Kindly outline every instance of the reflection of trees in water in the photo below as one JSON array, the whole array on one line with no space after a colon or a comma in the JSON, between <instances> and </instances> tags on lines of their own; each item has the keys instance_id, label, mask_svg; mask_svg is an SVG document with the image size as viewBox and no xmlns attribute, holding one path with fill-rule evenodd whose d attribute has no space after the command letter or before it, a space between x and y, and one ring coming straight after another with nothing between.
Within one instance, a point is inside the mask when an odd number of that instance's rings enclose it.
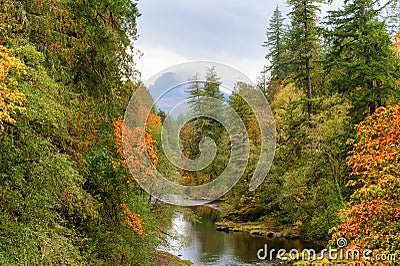
<instances>
[{"instance_id":1,"label":"reflection of trees in water","mask_svg":"<svg viewBox=\"0 0 400 266\"><path fill-rule=\"evenodd\" d=\"M223 215L220 211L209 206L205 205L201 206L198 206L190 208L193 212L196 215L204 220L203 222L207 222L212 224L221 219Z\"/></svg>"},{"instance_id":2,"label":"reflection of trees in water","mask_svg":"<svg viewBox=\"0 0 400 266\"><path fill-rule=\"evenodd\" d=\"M253 236L246 232L234 232L228 233L217 231L215 229L214 223L222 218L221 212L208 206L198 206L187 208L179 208L176 216L171 221L179 233L179 242L174 243L176 248L179 244L179 248L168 249L175 254L182 254L183 259L190 259L197 265L202 265L206 264L215 265L232 265L262 263L262 265L269 265L273 262L262 262L257 257L257 251L262 248L267 244L268 250L275 249L275 256L278 249L284 249L288 250L295 249L313 248L319 251L319 247L315 245L305 243L300 240L289 240L282 238L272 238Z\"/></svg>"}]
</instances>

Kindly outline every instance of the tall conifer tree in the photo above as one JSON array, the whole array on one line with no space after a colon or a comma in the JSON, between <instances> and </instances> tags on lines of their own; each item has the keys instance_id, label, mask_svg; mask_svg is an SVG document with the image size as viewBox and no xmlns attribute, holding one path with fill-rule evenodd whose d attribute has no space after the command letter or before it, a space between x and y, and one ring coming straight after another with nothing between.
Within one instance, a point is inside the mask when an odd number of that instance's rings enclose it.
<instances>
[{"instance_id":1,"label":"tall conifer tree","mask_svg":"<svg viewBox=\"0 0 400 266\"><path fill-rule=\"evenodd\" d=\"M354 122L359 122L368 114L373 114L377 107L384 105L389 98L399 98L399 90L396 86L396 80L399 74L399 63L396 59L393 51L391 48L391 39L385 28L385 23L378 20L380 8L375 7L375 1L369 0L353 0L351 1L346 1L343 9L330 12L328 19L328 23L332 28L327 37L330 44L328 53L325 64L327 71L332 72L331 86L333 90L342 93L352 101L353 107L353 116Z\"/></svg>"},{"instance_id":2,"label":"tall conifer tree","mask_svg":"<svg viewBox=\"0 0 400 266\"><path fill-rule=\"evenodd\" d=\"M313 95L312 72L314 63L318 54L319 46L319 28L317 25L317 12L320 10L317 4L323 2L323 0L288 0L288 3L292 10L289 14L291 19L290 38L289 47L292 58L291 63L291 73L294 79L299 81L297 85L301 88L305 90L307 99L308 98L307 107L308 118L310 122L313 112L313 106L312 101Z\"/></svg>"},{"instance_id":3,"label":"tall conifer tree","mask_svg":"<svg viewBox=\"0 0 400 266\"><path fill-rule=\"evenodd\" d=\"M284 21L285 20L278 6L277 6L269 23L269 26L266 33L267 39L264 43L264 47L268 48L268 52L266 55L266 59L270 62L268 69L271 73L270 72L271 77L270 80L280 82L286 77L288 64L286 49L287 33Z\"/></svg>"}]
</instances>

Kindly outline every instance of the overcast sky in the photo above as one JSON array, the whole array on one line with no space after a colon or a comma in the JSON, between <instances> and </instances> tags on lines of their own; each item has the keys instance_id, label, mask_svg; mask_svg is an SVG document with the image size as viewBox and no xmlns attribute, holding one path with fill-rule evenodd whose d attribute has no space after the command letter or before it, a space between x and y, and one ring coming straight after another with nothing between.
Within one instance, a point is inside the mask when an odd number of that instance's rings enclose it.
<instances>
[{"instance_id":1,"label":"overcast sky","mask_svg":"<svg viewBox=\"0 0 400 266\"><path fill-rule=\"evenodd\" d=\"M135 47L145 54L137 62L137 68L142 74L143 82L160 71L166 68L176 64L194 60L202 60L215 61L229 65L239 70L248 76L254 81L265 63L264 57L267 51L262 45L266 38L265 34L266 28L274 10L278 6L284 14L288 12L287 6L283 0L254 0L250 1L236 0L140 0L137 4L142 15L138 20L138 30L139 36Z\"/></svg>"}]
</instances>

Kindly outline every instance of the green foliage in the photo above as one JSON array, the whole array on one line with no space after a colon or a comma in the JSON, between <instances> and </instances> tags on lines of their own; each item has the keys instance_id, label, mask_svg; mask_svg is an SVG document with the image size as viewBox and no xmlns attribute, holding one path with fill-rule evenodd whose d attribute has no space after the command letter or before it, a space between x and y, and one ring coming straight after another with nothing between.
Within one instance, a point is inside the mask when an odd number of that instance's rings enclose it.
<instances>
[{"instance_id":1,"label":"green foliage","mask_svg":"<svg viewBox=\"0 0 400 266\"><path fill-rule=\"evenodd\" d=\"M199 145L203 139L207 137L213 139L218 148L217 153L212 163L203 170L196 173L185 173L186 177L185 183L192 185L205 183L219 176L225 168L229 154L229 142L226 130L222 126L218 121L204 116L219 116L223 121L225 106L224 101L224 97L220 90L221 82L216 72L214 67L208 70L204 82L198 80L198 77L193 77L192 86L188 89L190 109L193 114L203 116L191 120L186 127L182 137L186 141L182 145L187 147L185 152L191 159L196 158L200 155ZM208 98L213 98L217 100L218 104L211 103Z\"/></svg>"},{"instance_id":2,"label":"green foliage","mask_svg":"<svg viewBox=\"0 0 400 266\"><path fill-rule=\"evenodd\" d=\"M292 10L289 14L291 19L288 47L291 59L289 71L295 84L306 92L307 101L305 102L307 106L308 119L311 123L313 111L313 99L315 87L313 84L313 78L312 76L315 71L316 66L315 62L320 55L320 29L317 23L317 12L320 10L318 4L323 2L323 0L289 0L288 3L292 8Z\"/></svg>"},{"instance_id":3,"label":"green foliage","mask_svg":"<svg viewBox=\"0 0 400 266\"><path fill-rule=\"evenodd\" d=\"M166 222L165 207L151 204L147 195L134 183L121 155L120 138L114 127L120 119L135 88L136 71L133 67L132 42L136 37L137 2L127 0L58 0L40 0L27 1L5 0L0 3L0 173L0 265L152 265L154 250L159 244L159 227ZM346 0L343 9L331 12L328 16L325 47L321 48L321 29L317 17L321 0L289 0L291 25L286 30L283 17L277 7L270 21L265 44L270 50L266 57L272 64L263 70L259 86L272 103L278 134L278 143L275 160L267 179L258 190L248 193L248 186L260 153L260 129L256 118L247 103L234 91L228 103L241 117L250 135L250 157L244 176L229 194L229 201L241 216L251 221L264 214L272 215L282 224L299 226L309 240L328 239L332 227L336 227L335 236L344 235L361 247L381 248L386 251L398 252L398 152L394 151L398 141L398 107L383 109L358 126L358 141L354 146L349 162L353 170L350 182L355 188L345 186L349 178L346 156L351 144L345 142L352 134L351 127L380 106L399 99L400 64L396 53L398 37L393 45L387 32L388 22L379 20L381 11L372 0ZM199 142L206 137L212 138L219 148L216 157L210 166L198 173L180 171L185 184L196 185L211 181L223 171L229 158L231 145L228 134L217 121L200 117L187 123L181 130L181 145L184 155L192 159L199 156ZM192 112L196 114L216 112L226 115L224 97L219 89L221 84L215 69L211 67L204 82L195 81L189 91ZM158 160L157 169L172 178L177 172L161 151L160 127L167 114L152 112L146 128L148 139L155 142L153 154ZM220 100L220 107L211 109L208 101L201 100L204 95ZM240 92L248 85L238 82L236 89ZM346 200L356 206L343 208ZM336 212L342 208L342 221ZM148 95L143 95L143 101L150 101ZM395 9L396 1L389 2ZM323 58L325 69L321 68Z\"/></svg>"},{"instance_id":4,"label":"green foliage","mask_svg":"<svg viewBox=\"0 0 400 266\"><path fill-rule=\"evenodd\" d=\"M0 22L0 47L5 50L10 61L0 61L8 69L11 63L19 63L4 80L11 92L20 92L24 97L23 108L9 112L14 121L5 123L0 133L0 265L151 265L153 252L159 243L158 233L159 219L163 212L162 208L153 209L146 194L128 180L129 173L117 151L113 122L121 117L135 87L131 80L135 74L132 59L127 53L136 34L136 19L138 15L135 2L128 1L20 1L6 0L1 3ZM0 100L10 101L2 93Z\"/></svg>"},{"instance_id":5,"label":"green foliage","mask_svg":"<svg viewBox=\"0 0 400 266\"><path fill-rule=\"evenodd\" d=\"M1 164L1 214L1 252L0 263L5 265L24 264L50 264L55 263L63 265L80 263L82 259L79 250L79 243L81 236L74 228L73 221L79 217L88 219L97 215L91 196L81 188L85 179L73 168L73 160L66 154L61 153L60 149L65 145L62 141L58 142L66 137L64 127L66 122L63 116L68 114L69 110L61 104L58 91L59 87L47 74L45 70L38 65L43 56L31 46L23 46L16 52L25 61L27 74L19 82L21 90L26 94L28 105L24 114L19 117L16 124L7 126L0 134Z\"/></svg>"},{"instance_id":6,"label":"green foliage","mask_svg":"<svg viewBox=\"0 0 400 266\"><path fill-rule=\"evenodd\" d=\"M302 102L303 92L292 84L283 88L276 96L271 106L275 114L276 123L278 134L278 145L274 162L266 182L262 185L263 195L257 198L260 205L264 205L269 212L274 212L274 216L281 222L287 224L300 223L307 239L326 239L330 228L337 224L338 220L336 213L343 206L343 199L340 184L344 184L347 171L345 164L346 153L345 142L347 131L345 125L349 123L349 118L347 114L350 105L336 96L319 98L315 105L314 128L309 128L307 120L307 114L304 110Z\"/></svg>"},{"instance_id":7,"label":"green foliage","mask_svg":"<svg viewBox=\"0 0 400 266\"><path fill-rule=\"evenodd\" d=\"M400 66L391 47L391 39L387 32L385 23L379 20L379 11L375 7L375 1L370 0L366 1L352 0L354 1L347 1L343 9L330 12L327 23L330 30L327 35L327 39L329 43L328 51L325 61L325 66L330 75L330 86L333 91L341 93L352 102L353 106L352 111L353 122L358 123L367 115L373 113L377 107L386 105L389 99L399 99L400 95L398 85L396 81L400 76Z\"/></svg>"},{"instance_id":8,"label":"green foliage","mask_svg":"<svg viewBox=\"0 0 400 266\"><path fill-rule=\"evenodd\" d=\"M269 49L269 51L266 55L266 59L270 62L270 66L266 70L270 71L270 81L280 82L287 76L288 70L288 60L287 43L288 41L287 30L284 23L284 18L278 6L277 6L270 20L268 28L266 34L267 38L263 46Z\"/></svg>"},{"instance_id":9,"label":"green foliage","mask_svg":"<svg viewBox=\"0 0 400 266\"><path fill-rule=\"evenodd\" d=\"M114 158L103 150L95 150L90 153L87 159L87 180L84 186L97 202L99 209L99 216L97 219L87 220L82 225L87 238L83 250L90 264L119 264L136 265L138 264L149 265L152 251L157 244L156 237L157 239L155 226L156 222L150 210L145 193L141 192L139 188L132 189L126 181L126 169L113 163ZM145 234L137 233L125 224L126 219L121 205L126 204L128 208L140 213L140 218L144 221L143 228Z\"/></svg>"},{"instance_id":10,"label":"green foliage","mask_svg":"<svg viewBox=\"0 0 400 266\"><path fill-rule=\"evenodd\" d=\"M46 57L44 64L54 78L66 84L74 86L77 91L99 96L110 96L111 91L121 84L121 78L132 79L136 74L132 68L133 56L127 52L133 50L131 40L136 38L136 19L139 15L135 2L126 0L110 1L101 0L95 1L74 1L70 0L60 1L18 1L8 0L3 2L5 18L9 21L2 39L8 41L23 38L36 46Z\"/></svg>"},{"instance_id":11,"label":"green foliage","mask_svg":"<svg viewBox=\"0 0 400 266\"><path fill-rule=\"evenodd\" d=\"M240 199L245 205L252 204L263 207L266 214L273 213L274 218L287 225L301 224L301 228L308 239L328 239L330 228L336 226L340 221L337 213L351 197L354 188L346 186L351 171L346 164L346 156L351 147L347 139L354 137L353 125L364 118L368 112L373 113L377 107L398 100L400 71L398 59L395 55L398 38L392 44L386 29L390 26L388 21L379 20L385 7L397 7L396 1L389 1L382 7L375 1L345 1L343 9L330 12L324 29L319 25L317 17L319 5L325 1L287 1L292 10L289 14L291 22L286 39L285 34L281 35L286 44L282 49L290 54L291 60L287 62L288 74L276 82L268 82L268 73L273 81L276 77L278 64L273 64L270 69L263 69L258 86L268 98L275 115L278 138L278 143L274 162L264 183L254 196L250 193L245 193ZM277 9L270 22L267 60L275 61L277 53L277 34L284 21ZM375 127L380 128L377 123Z\"/></svg>"},{"instance_id":12,"label":"green foliage","mask_svg":"<svg viewBox=\"0 0 400 266\"><path fill-rule=\"evenodd\" d=\"M249 137L250 151L246 169L242 177L228 195L228 200L234 207L239 208L244 206L243 201L248 203L252 202L249 206L253 205L252 199L254 199L253 193L248 193L250 181L258 164L261 148L261 134L258 122L254 112L241 95L248 94L245 96L250 97L249 93L253 88L249 85L238 81L235 86L235 91L230 95L229 102L230 107L239 115L245 126Z\"/></svg>"}]
</instances>

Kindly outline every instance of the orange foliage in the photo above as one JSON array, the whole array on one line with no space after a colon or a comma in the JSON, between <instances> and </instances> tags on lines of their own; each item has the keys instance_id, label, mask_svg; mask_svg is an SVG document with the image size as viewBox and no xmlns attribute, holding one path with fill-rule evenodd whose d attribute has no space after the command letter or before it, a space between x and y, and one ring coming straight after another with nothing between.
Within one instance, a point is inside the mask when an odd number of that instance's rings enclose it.
<instances>
[{"instance_id":1,"label":"orange foliage","mask_svg":"<svg viewBox=\"0 0 400 266\"><path fill-rule=\"evenodd\" d=\"M150 134L146 131L145 134L145 142L147 149L147 151L151 161L155 167L157 165L158 159L156 153L156 149L155 142Z\"/></svg>"},{"instance_id":2,"label":"orange foliage","mask_svg":"<svg viewBox=\"0 0 400 266\"><path fill-rule=\"evenodd\" d=\"M142 224L143 226L143 221L140 217L140 214L135 213L129 210L128 206L125 204L121 204L124 214L127 216L125 221L124 224L126 226L133 229L136 232L140 235L147 235L147 234L143 229Z\"/></svg>"},{"instance_id":3,"label":"orange foliage","mask_svg":"<svg viewBox=\"0 0 400 266\"><path fill-rule=\"evenodd\" d=\"M392 48L398 57L400 58L400 31L395 35L393 43Z\"/></svg>"},{"instance_id":4,"label":"orange foliage","mask_svg":"<svg viewBox=\"0 0 400 266\"><path fill-rule=\"evenodd\" d=\"M124 156L123 152L122 139L123 121L123 119L122 118L118 118L113 124L114 124L114 129L115 127L114 133L117 150L117 151L120 155L122 157Z\"/></svg>"},{"instance_id":5,"label":"orange foliage","mask_svg":"<svg viewBox=\"0 0 400 266\"><path fill-rule=\"evenodd\" d=\"M381 107L370 117L356 127L358 140L354 145L348 164L352 169L351 175L355 180L350 181L348 185L357 185L361 188L356 189L345 209L340 212L345 221L337 227L337 231L333 236L334 240L340 237L346 237L353 245L362 249L375 249L387 254L400 251L400 127L400 104L392 107L385 108Z\"/></svg>"},{"instance_id":6,"label":"orange foliage","mask_svg":"<svg viewBox=\"0 0 400 266\"><path fill-rule=\"evenodd\" d=\"M154 166L157 166L158 158L156 154L157 149L153 138L151 134L146 131L144 132L145 138L145 146L150 159ZM115 140L118 154L119 153L123 158L124 156L122 141L122 134L124 122L120 117L118 120L114 122L115 132ZM141 141L138 139L142 132L140 128L135 128L132 132L128 132L130 141L130 145L134 146L138 150L142 150L138 153L143 154L144 147L140 147ZM152 118L152 121L157 121L158 115L157 118ZM156 124L148 124L151 126L158 125ZM124 166L126 163L124 159ZM161 129L161 125L160 126L160 131ZM160 122L161 123L161 119Z\"/></svg>"}]
</instances>

